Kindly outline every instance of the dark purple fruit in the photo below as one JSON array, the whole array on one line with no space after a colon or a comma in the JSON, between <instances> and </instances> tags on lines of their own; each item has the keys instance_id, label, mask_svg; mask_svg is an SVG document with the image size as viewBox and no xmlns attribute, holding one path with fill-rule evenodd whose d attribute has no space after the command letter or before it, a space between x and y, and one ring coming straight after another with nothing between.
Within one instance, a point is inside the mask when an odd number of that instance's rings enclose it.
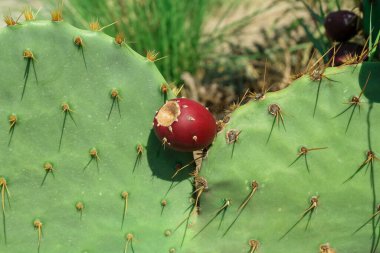
<instances>
[{"instance_id":1,"label":"dark purple fruit","mask_svg":"<svg viewBox=\"0 0 380 253\"><path fill-rule=\"evenodd\" d=\"M342 10L341 11L331 12L326 16L324 24L326 32L327 37L334 41L343 42L347 41L356 35L359 29L359 17L354 13L350 11Z\"/></svg>"},{"instance_id":2,"label":"dark purple fruit","mask_svg":"<svg viewBox=\"0 0 380 253\"><path fill-rule=\"evenodd\" d=\"M343 42L336 46L335 52L334 49L330 50L329 54L329 58L332 66L339 66L345 64L352 64L356 63L361 60L362 61L366 59L367 57L363 51L363 46L357 43Z\"/></svg>"}]
</instances>

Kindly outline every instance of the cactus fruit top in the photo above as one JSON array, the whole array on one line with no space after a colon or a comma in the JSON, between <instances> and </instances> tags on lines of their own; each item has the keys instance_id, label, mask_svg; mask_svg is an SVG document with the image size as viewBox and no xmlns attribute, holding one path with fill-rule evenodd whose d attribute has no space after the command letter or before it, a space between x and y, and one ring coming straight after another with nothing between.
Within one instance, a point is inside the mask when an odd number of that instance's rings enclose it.
<instances>
[{"instance_id":1,"label":"cactus fruit top","mask_svg":"<svg viewBox=\"0 0 380 253\"><path fill-rule=\"evenodd\" d=\"M354 12L343 10L339 10L341 11L331 12L326 16L324 25L326 30L326 33L329 38L334 41L343 42L347 41L357 34L359 27L359 18Z\"/></svg>"},{"instance_id":2,"label":"cactus fruit top","mask_svg":"<svg viewBox=\"0 0 380 253\"><path fill-rule=\"evenodd\" d=\"M189 99L183 98L178 98L167 101L159 110L154 117L154 129L157 136L162 142L164 145L179 151L193 151L202 149L210 145L214 139L217 131L217 125L211 113L199 103Z\"/></svg>"}]
</instances>

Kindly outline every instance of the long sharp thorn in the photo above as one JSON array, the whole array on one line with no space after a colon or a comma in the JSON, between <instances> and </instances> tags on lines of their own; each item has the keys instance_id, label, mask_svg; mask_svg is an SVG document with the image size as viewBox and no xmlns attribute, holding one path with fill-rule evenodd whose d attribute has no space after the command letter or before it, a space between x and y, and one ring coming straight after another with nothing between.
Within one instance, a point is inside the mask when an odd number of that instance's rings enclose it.
<instances>
[{"instance_id":1,"label":"long sharp thorn","mask_svg":"<svg viewBox=\"0 0 380 253\"><path fill-rule=\"evenodd\" d=\"M311 220L313 214L315 209L313 209L309 211L309 215L305 228L305 232L307 230L310 224Z\"/></svg>"},{"instance_id":2,"label":"long sharp thorn","mask_svg":"<svg viewBox=\"0 0 380 253\"><path fill-rule=\"evenodd\" d=\"M301 217L301 218L297 220L297 222L292 225L279 239L280 240L281 240L287 236L285 235L288 235L299 223L303 220L304 216Z\"/></svg>"},{"instance_id":3,"label":"long sharp thorn","mask_svg":"<svg viewBox=\"0 0 380 253\"><path fill-rule=\"evenodd\" d=\"M301 216L304 217L310 212L314 210L316 207L316 206L317 205L313 204L303 212Z\"/></svg>"},{"instance_id":4,"label":"long sharp thorn","mask_svg":"<svg viewBox=\"0 0 380 253\"><path fill-rule=\"evenodd\" d=\"M349 103L350 105L345 109L341 112L332 118L336 118L342 115L346 112L353 106L355 105L353 103Z\"/></svg>"},{"instance_id":5,"label":"long sharp thorn","mask_svg":"<svg viewBox=\"0 0 380 253\"><path fill-rule=\"evenodd\" d=\"M201 230L192 237L194 239L196 237L209 226L212 222L213 221L216 219L221 212L226 210L230 204L230 200L225 200L225 202L221 208L219 208L215 215L201 228Z\"/></svg>"},{"instance_id":6,"label":"long sharp thorn","mask_svg":"<svg viewBox=\"0 0 380 253\"><path fill-rule=\"evenodd\" d=\"M309 220L308 218L307 226L310 222L311 216L315 209L317 208L318 202L317 203L318 197L313 197L311 201L312 201L311 205L302 213L300 218L297 221L297 222L292 225L287 231L279 240L281 240L295 228L304 218L308 213L310 213ZM305 228L307 229L307 227Z\"/></svg>"},{"instance_id":7,"label":"long sharp thorn","mask_svg":"<svg viewBox=\"0 0 380 253\"><path fill-rule=\"evenodd\" d=\"M366 80L366 82L362 89L360 94L359 95L359 99L360 99L364 92L367 86L369 79L371 75L371 73L370 71Z\"/></svg>"},{"instance_id":8,"label":"long sharp thorn","mask_svg":"<svg viewBox=\"0 0 380 253\"><path fill-rule=\"evenodd\" d=\"M112 23L103 27L100 29L98 30L101 31L119 22L120 21L116 21Z\"/></svg>"},{"instance_id":9,"label":"long sharp thorn","mask_svg":"<svg viewBox=\"0 0 380 253\"><path fill-rule=\"evenodd\" d=\"M128 207L128 198L125 198L125 202L124 213L124 217L126 215Z\"/></svg>"},{"instance_id":10,"label":"long sharp thorn","mask_svg":"<svg viewBox=\"0 0 380 253\"><path fill-rule=\"evenodd\" d=\"M276 123L276 116L273 120L273 121L270 132L269 133L266 143L267 145L271 137L275 123Z\"/></svg>"},{"instance_id":11,"label":"long sharp thorn","mask_svg":"<svg viewBox=\"0 0 380 253\"><path fill-rule=\"evenodd\" d=\"M371 150L367 152L367 158L359 167L352 176L345 181L344 182L344 183L352 179L366 164L367 166L367 170L369 165L370 167L371 165L371 169L373 165L373 161L378 160L379 160Z\"/></svg>"},{"instance_id":12,"label":"long sharp thorn","mask_svg":"<svg viewBox=\"0 0 380 253\"><path fill-rule=\"evenodd\" d=\"M380 226L377 225L378 227L379 228L378 231L376 243L374 244L374 248L372 252L372 253L376 253L376 251L379 245L380 241ZM378 223L380 220L380 218L379 218L377 223L378 225Z\"/></svg>"},{"instance_id":13,"label":"long sharp thorn","mask_svg":"<svg viewBox=\"0 0 380 253\"><path fill-rule=\"evenodd\" d=\"M249 195L247 197L242 203L239 207L237 211L240 212L244 209L257 190L258 189L258 185L256 181L253 181L251 184L251 191Z\"/></svg>"},{"instance_id":14,"label":"long sharp thorn","mask_svg":"<svg viewBox=\"0 0 380 253\"><path fill-rule=\"evenodd\" d=\"M257 247L251 247L250 252L250 253L254 253L256 251Z\"/></svg>"},{"instance_id":15,"label":"long sharp thorn","mask_svg":"<svg viewBox=\"0 0 380 253\"><path fill-rule=\"evenodd\" d=\"M321 85L322 80L323 79L319 80L317 91L316 100L315 98L315 103L313 111L313 118L315 117L317 106L319 98L319 96Z\"/></svg>"},{"instance_id":16,"label":"long sharp thorn","mask_svg":"<svg viewBox=\"0 0 380 253\"><path fill-rule=\"evenodd\" d=\"M222 214L218 227L218 231L220 229L225 216L227 209L226 207L225 210L224 208Z\"/></svg>"},{"instance_id":17,"label":"long sharp thorn","mask_svg":"<svg viewBox=\"0 0 380 253\"><path fill-rule=\"evenodd\" d=\"M257 188L256 188L252 189L252 190L248 196L242 203L239 207L237 211L240 212L243 210L253 196L256 191Z\"/></svg>"},{"instance_id":18,"label":"long sharp thorn","mask_svg":"<svg viewBox=\"0 0 380 253\"><path fill-rule=\"evenodd\" d=\"M196 158L190 162L178 169L176 171L173 175L172 178L174 178L177 174L178 176L178 173L189 166L194 163L198 160L204 158L203 154L202 156Z\"/></svg>"},{"instance_id":19,"label":"long sharp thorn","mask_svg":"<svg viewBox=\"0 0 380 253\"><path fill-rule=\"evenodd\" d=\"M84 168L83 169L83 174L85 171L91 163L94 158L91 158Z\"/></svg>"},{"instance_id":20,"label":"long sharp thorn","mask_svg":"<svg viewBox=\"0 0 380 253\"><path fill-rule=\"evenodd\" d=\"M42 187L44 183L45 182L49 172L47 171L46 170L45 175L41 183L40 187Z\"/></svg>"},{"instance_id":21,"label":"long sharp thorn","mask_svg":"<svg viewBox=\"0 0 380 253\"><path fill-rule=\"evenodd\" d=\"M1 190L2 202L2 208L4 215L5 213L5 194L4 185L3 185Z\"/></svg>"},{"instance_id":22,"label":"long sharp thorn","mask_svg":"<svg viewBox=\"0 0 380 253\"><path fill-rule=\"evenodd\" d=\"M40 247L42 236L42 223L38 220L37 219L34 223L35 230L36 228L38 231L38 252L40 251Z\"/></svg>"},{"instance_id":23,"label":"long sharp thorn","mask_svg":"<svg viewBox=\"0 0 380 253\"><path fill-rule=\"evenodd\" d=\"M81 47L80 48L81 52L84 63L86 70L87 71L88 70L87 65L87 64L84 52L83 46Z\"/></svg>"},{"instance_id":24,"label":"long sharp thorn","mask_svg":"<svg viewBox=\"0 0 380 253\"><path fill-rule=\"evenodd\" d=\"M299 153L297 157L288 167L290 167L298 161L304 154L303 153Z\"/></svg>"},{"instance_id":25,"label":"long sharp thorn","mask_svg":"<svg viewBox=\"0 0 380 253\"><path fill-rule=\"evenodd\" d=\"M202 188L198 188L200 189L196 191L198 191L196 198L196 200L194 204L194 209L195 211L198 205L199 200L202 193L203 193L204 187L200 187Z\"/></svg>"},{"instance_id":26,"label":"long sharp thorn","mask_svg":"<svg viewBox=\"0 0 380 253\"><path fill-rule=\"evenodd\" d=\"M111 108L108 115L108 119L109 121L113 108L115 103L116 97L114 98L113 99L112 103Z\"/></svg>"},{"instance_id":27,"label":"long sharp thorn","mask_svg":"<svg viewBox=\"0 0 380 253\"><path fill-rule=\"evenodd\" d=\"M277 112L275 116L276 122L279 130L280 122L280 118L279 120L280 116L279 118L279 112Z\"/></svg>"},{"instance_id":28,"label":"long sharp thorn","mask_svg":"<svg viewBox=\"0 0 380 253\"><path fill-rule=\"evenodd\" d=\"M135 161L133 169L133 171L134 173L136 168L140 163L142 158L142 154L140 153L138 153L136 158Z\"/></svg>"},{"instance_id":29,"label":"long sharp thorn","mask_svg":"<svg viewBox=\"0 0 380 253\"><path fill-rule=\"evenodd\" d=\"M342 183L345 183L349 181L354 178L356 174L360 172L360 170L368 163L367 161L365 162L361 165L359 167L353 174L352 176L351 176Z\"/></svg>"},{"instance_id":30,"label":"long sharp thorn","mask_svg":"<svg viewBox=\"0 0 380 253\"><path fill-rule=\"evenodd\" d=\"M5 185L4 187L6 195L8 202L9 207L11 207L10 200L11 196L7 186Z\"/></svg>"},{"instance_id":31,"label":"long sharp thorn","mask_svg":"<svg viewBox=\"0 0 380 253\"><path fill-rule=\"evenodd\" d=\"M9 133L10 137L9 135L8 147L10 146L12 141L15 129L16 123L16 121L12 122L10 126Z\"/></svg>"},{"instance_id":32,"label":"long sharp thorn","mask_svg":"<svg viewBox=\"0 0 380 253\"><path fill-rule=\"evenodd\" d=\"M282 113L281 112L279 113L281 122L285 131L286 131L286 128L284 123L284 119Z\"/></svg>"},{"instance_id":33,"label":"long sharp thorn","mask_svg":"<svg viewBox=\"0 0 380 253\"><path fill-rule=\"evenodd\" d=\"M309 174L310 174L310 170L307 158L307 157L306 153L304 156L305 162L306 167Z\"/></svg>"},{"instance_id":34,"label":"long sharp thorn","mask_svg":"<svg viewBox=\"0 0 380 253\"><path fill-rule=\"evenodd\" d=\"M232 145L231 158L232 160L234 152L236 143L236 140Z\"/></svg>"},{"instance_id":35,"label":"long sharp thorn","mask_svg":"<svg viewBox=\"0 0 380 253\"><path fill-rule=\"evenodd\" d=\"M331 82L336 82L334 83L340 82L335 80L334 80L326 76L324 76L324 78Z\"/></svg>"},{"instance_id":36,"label":"long sharp thorn","mask_svg":"<svg viewBox=\"0 0 380 253\"><path fill-rule=\"evenodd\" d=\"M308 151L319 150L327 149L329 147L323 147L319 148L308 148Z\"/></svg>"},{"instance_id":37,"label":"long sharp thorn","mask_svg":"<svg viewBox=\"0 0 380 253\"><path fill-rule=\"evenodd\" d=\"M32 59L27 59L27 62L26 67L24 73L24 79L26 79L28 77L30 65L30 60Z\"/></svg>"},{"instance_id":38,"label":"long sharp thorn","mask_svg":"<svg viewBox=\"0 0 380 253\"><path fill-rule=\"evenodd\" d=\"M120 119L121 117L121 113L120 106L119 99L117 99L116 102L119 114Z\"/></svg>"},{"instance_id":39,"label":"long sharp thorn","mask_svg":"<svg viewBox=\"0 0 380 253\"><path fill-rule=\"evenodd\" d=\"M349 118L348 122L347 123L345 133L347 133L351 122L356 108L357 106L357 104L354 104L354 106Z\"/></svg>"},{"instance_id":40,"label":"long sharp thorn","mask_svg":"<svg viewBox=\"0 0 380 253\"><path fill-rule=\"evenodd\" d=\"M233 226L237 221L242 213L243 212L239 212L235 218L229 226L225 231L223 234L223 237L230 231Z\"/></svg>"},{"instance_id":41,"label":"long sharp thorn","mask_svg":"<svg viewBox=\"0 0 380 253\"><path fill-rule=\"evenodd\" d=\"M28 58L27 61L26 69L24 75L24 84L22 92L21 100L23 99L25 92L28 79L29 78L30 66L32 59Z\"/></svg>"},{"instance_id":42,"label":"long sharp thorn","mask_svg":"<svg viewBox=\"0 0 380 253\"><path fill-rule=\"evenodd\" d=\"M226 199L225 202L222 207L218 209L217 213L219 213L223 210L227 208L231 203L230 200Z\"/></svg>"},{"instance_id":43,"label":"long sharp thorn","mask_svg":"<svg viewBox=\"0 0 380 253\"><path fill-rule=\"evenodd\" d=\"M35 67L34 61L35 60L31 59L32 63L32 66L35 77L36 83L38 86L38 79Z\"/></svg>"},{"instance_id":44,"label":"long sharp thorn","mask_svg":"<svg viewBox=\"0 0 380 253\"><path fill-rule=\"evenodd\" d=\"M60 151L62 143L63 136L65 127L65 125L67 117L67 112L64 112L64 118L62 127L61 132L59 143L59 151Z\"/></svg>"},{"instance_id":45,"label":"long sharp thorn","mask_svg":"<svg viewBox=\"0 0 380 253\"><path fill-rule=\"evenodd\" d=\"M366 222L353 232L353 234L357 233L359 231L364 227L370 222L378 215L380 214L380 211L378 211L370 217Z\"/></svg>"},{"instance_id":46,"label":"long sharp thorn","mask_svg":"<svg viewBox=\"0 0 380 253\"><path fill-rule=\"evenodd\" d=\"M181 221L173 231L174 231L174 232L178 230L178 228L182 226L182 224L184 224L189 218L190 217L186 217L185 219Z\"/></svg>"},{"instance_id":47,"label":"long sharp thorn","mask_svg":"<svg viewBox=\"0 0 380 253\"><path fill-rule=\"evenodd\" d=\"M194 194L200 191L202 189L200 188L199 188L195 190L191 193Z\"/></svg>"},{"instance_id":48,"label":"long sharp thorn","mask_svg":"<svg viewBox=\"0 0 380 253\"><path fill-rule=\"evenodd\" d=\"M77 124L72 115L70 111L68 111L69 116L77 128Z\"/></svg>"},{"instance_id":49,"label":"long sharp thorn","mask_svg":"<svg viewBox=\"0 0 380 253\"><path fill-rule=\"evenodd\" d=\"M321 61L322 61L325 56L329 54L328 53L335 47L330 47L319 59L313 66L313 67ZM339 45L338 49L338 51L340 47Z\"/></svg>"},{"instance_id":50,"label":"long sharp thorn","mask_svg":"<svg viewBox=\"0 0 380 253\"><path fill-rule=\"evenodd\" d=\"M41 241L42 237L42 232L40 227L38 230L38 245L40 246Z\"/></svg>"},{"instance_id":51,"label":"long sharp thorn","mask_svg":"<svg viewBox=\"0 0 380 253\"><path fill-rule=\"evenodd\" d=\"M128 192L123 192L122 194L122 198L125 200L124 205L123 217L122 220L121 228L122 230L123 226L127 212L128 208Z\"/></svg>"}]
</instances>

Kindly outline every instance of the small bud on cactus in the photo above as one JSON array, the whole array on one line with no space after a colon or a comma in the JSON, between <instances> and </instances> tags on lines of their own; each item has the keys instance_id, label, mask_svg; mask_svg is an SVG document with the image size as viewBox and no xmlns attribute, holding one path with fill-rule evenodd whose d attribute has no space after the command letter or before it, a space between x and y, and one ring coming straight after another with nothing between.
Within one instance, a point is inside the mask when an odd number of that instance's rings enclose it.
<instances>
[{"instance_id":1,"label":"small bud on cactus","mask_svg":"<svg viewBox=\"0 0 380 253\"><path fill-rule=\"evenodd\" d=\"M327 15L324 24L326 30L326 34L330 39L334 41L343 42L347 41L356 35L359 29L359 17L354 13L350 11L341 10L341 11L332 12Z\"/></svg>"},{"instance_id":2,"label":"small bud on cactus","mask_svg":"<svg viewBox=\"0 0 380 253\"><path fill-rule=\"evenodd\" d=\"M217 132L217 125L211 113L202 105L192 100L184 98L178 98L167 101L156 114L154 120L154 129L157 136L160 139L164 146L167 146L178 151L188 152L203 149L211 144Z\"/></svg>"}]
</instances>

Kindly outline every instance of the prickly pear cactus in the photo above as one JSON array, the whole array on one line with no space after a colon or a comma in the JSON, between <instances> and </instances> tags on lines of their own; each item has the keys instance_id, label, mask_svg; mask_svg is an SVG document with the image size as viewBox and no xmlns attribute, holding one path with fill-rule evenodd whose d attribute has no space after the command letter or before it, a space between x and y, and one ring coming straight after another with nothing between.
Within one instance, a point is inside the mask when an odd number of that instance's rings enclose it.
<instances>
[{"instance_id":1,"label":"prickly pear cactus","mask_svg":"<svg viewBox=\"0 0 380 253\"><path fill-rule=\"evenodd\" d=\"M203 164L199 177L204 183L197 188L202 193L199 197L200 215L194 216L192 227L188 229L187 252L210 252L209 245L213 245L213 252L289 252L296 253L315 252L328 253L339 252L362 253L380 252L379 242L380 238L380 186L379 178L380 134L378 130L380 126L380 79L378 63L367 63L360 66L328 69L324 72L314 72L297 80L287 88L250 102L234 111L218 136Z\"/></svg>"},{"instance_id":2,"label":"prickly pear cactus","mask_svg":"<svg viewBox=\"0 0 380 253\"><path fill-rule=\"evenodd\" d=\"M53 12L53 21L34 21L31 13L29 21L19 24L9 17L5 18L9 26L0 30L0 186L0 239L0 253L37 252L148 252L178 252L182 239L184 227L179 227L177 234L172 231L185 216L192 190L186 171L172 180L176 164L185 164L192 159L190 155L164 150L152 131L152 121L155 111L165 102L162 85L165 81L154 65L155 53L149 53L147 59L132 51L119 36L116 40L97 31L101 28L94 22L91 27L94 31L79 30L64 22L60 12Z\"/></svg>"},{"instance_id":3,"label":"prickly pear cactus","mask_svg":"<svg viewBox=\"0 0 380 253\"><path fill-rule=\"evenodd\" d=\"M52 13L53 21L34 21L31 13L25 13L26 22L19 24L9 17L5 18L8 27L0 30L0 120L0 187L1 213L0 252L11 253L30 251L43 252L167 252L171 253L236 252L320 252L324 253L345 252L356 253L379 252L380 230L379 186L377 176L380 136L378 132L380 111L379 64L369 63L358 66L334 68L304 76L284 90L262 96L239 108L222 124L223 128L204 161L201 171L195 171L193 181L186 180L194 161L187 155L164 149L152 131L152 119L155 112L170 95L164 80L154 65L155 53L149 52L146 58L134 53L119 36L115 39L102 34L98 23L92 23L90 31L79 30L62 21L62 14L58 11Z\"/></svg>"}]
</instances>

